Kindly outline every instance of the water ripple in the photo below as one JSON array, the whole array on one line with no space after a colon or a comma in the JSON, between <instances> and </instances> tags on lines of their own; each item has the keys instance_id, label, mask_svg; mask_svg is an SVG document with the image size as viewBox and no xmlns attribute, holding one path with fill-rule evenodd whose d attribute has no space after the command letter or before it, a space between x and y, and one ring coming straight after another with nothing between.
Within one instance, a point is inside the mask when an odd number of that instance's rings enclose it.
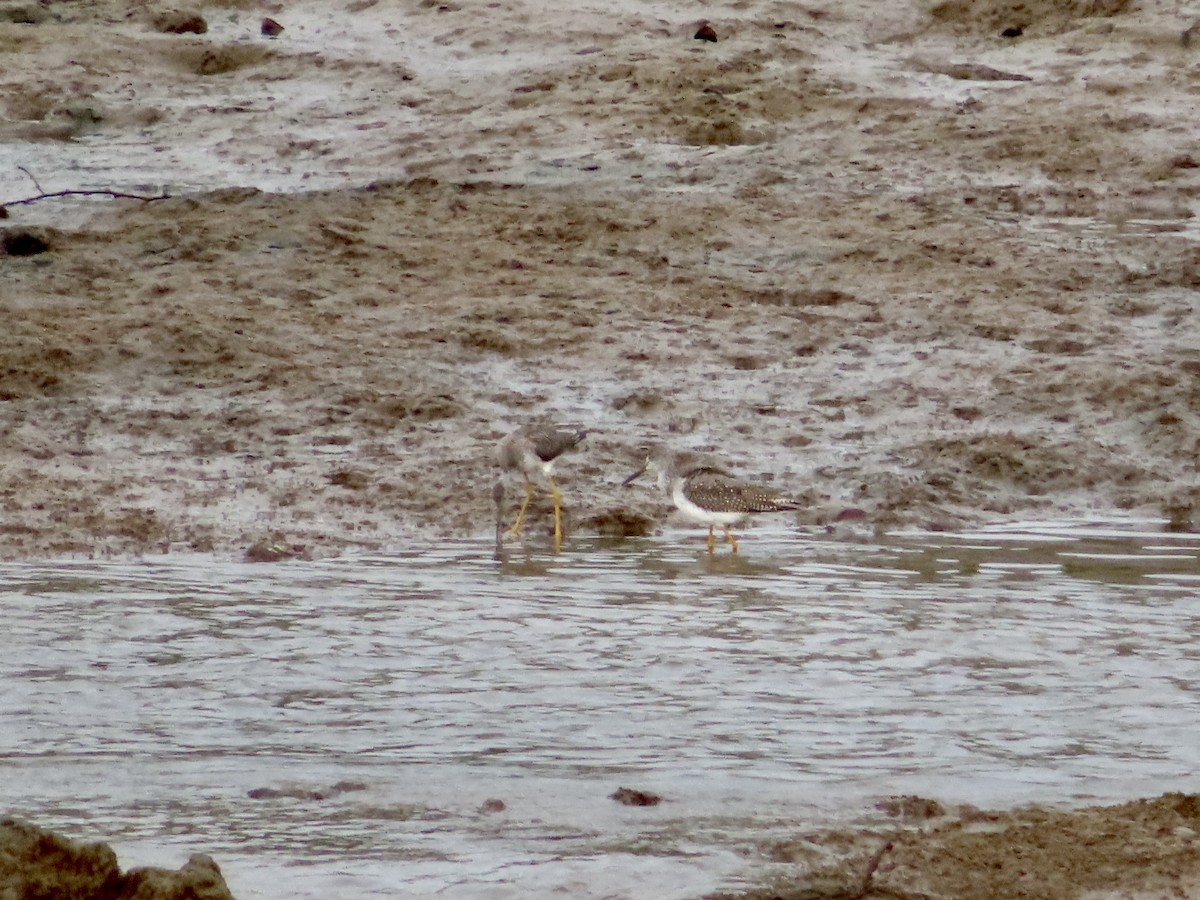
<instances>
[{"instance_id":1,"label":"water ripple","mask_svg":"<svg viewBox=\"0 0 1200 900\"><path fill-rule=\"evenodd\" d=\"M175 854L201 848L218 855L240 897L452 890L455 896L515 896L569 883L648 829L669 826L672 838L621 859L660 897L695 895L741 866L736 849L766 828L858 813L880 794L921 793L987 805L1039 800L1110 800L1187 785L1200 760L1191 728L1200 691L1200 560L1196 535L1166 534L1150 522L1008 526L959 535L905 533L875 542L849 543L754 530L739 557L707 557L693 532L615 546L573 545L562 556L515 548L496 561L489 541L458 541L394 554L263 566L177 556L148 561L0 566L6 628L0 636L0 752L6 808L52 826L101 832L116 843L124 864L180 864ZM607 798L620 784L660 791L670 802L635 814ZM501 815L479 812L489 797L504 801ZM739 824L713 829L713 816Z\"/></svg>"}]
</instances>

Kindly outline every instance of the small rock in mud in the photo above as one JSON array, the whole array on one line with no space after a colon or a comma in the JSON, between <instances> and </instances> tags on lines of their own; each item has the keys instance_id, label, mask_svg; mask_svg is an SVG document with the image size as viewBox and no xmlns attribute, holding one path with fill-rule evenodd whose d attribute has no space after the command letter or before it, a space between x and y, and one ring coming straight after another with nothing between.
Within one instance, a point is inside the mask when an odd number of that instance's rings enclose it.
<instances>
[{"instance_id":1,"label":"small rock in mud","mask_svg":"<svg viewBox=\"0 0 1200 900\"><path fill-rule=\"evenodd\" d=\"M29 25L41 24L47 20L49 14L35 3L28 5L19 5L0 9L0 21L16 24Z\"/></svg>"},{"instance_id":2,"label":"small rock in mud","mask_svg":"<svg viewBox=\"0 0 1200 900\"><path fill-rule=\"evenodd\" d=\"M273 38L279 35L285 28L277 21L269 17L262 18L260 29L262 35Z\"/></svg>"},{"instance_id":3,"label":"small rock in mud","mask_svg":"<svg viewBox=\"0 0 1200 900\"><path fill-rule=\"evenodd\" d=\"M248 562L273 562L296 558L302 554L304 548L290 545L280 535L273 535L255 542L246 549L244 559Z\"/></svg>"},{"instance_id":4,"label":"small rock in mud","mask_svg":"<svg viewBox=\"0 0 1200 900\"><path fill-rule=\"evenodd\" d=\"M176 872L156 867L141 867L130 870L123 878L123 890L119 896L166 900L185 897L197 900L218 900L231 896L218 866L208 855L195 854Z\"/></svg>"},{"instance_id":5,"label":"small rock in mud","mask_svg":"<svg viewBox=\"0 0 1200 900\"><path fill-rule=\"evenodd\" d=\"M208 30L207 21L195 11L166 10L155 16L152 24L159 32L171 34L205 34Z\"/></svg>"},{"instance_id":6,"label":"small rock in mud","mask_svg":"<svg viewBox=\"0 0 1200 900\"><path fill-rule=\"evenodd\" d=\"M506 804L502 800L495 798L489 798L483 802L479 808L479 813L484 814L493 814L505 811L507 809Z\"/></svg>"},{"instance_id":7,"label":"small rock in mud","mask_svg":"<svg viewBox=\"0 0 1200 900\"><path fill-rule=\"evenodd\" d=\"M609 797L626 806L655 806L662 802L663 798L659 795L650 792L620 787Z\"/></svg>"},{"instance_id":8,"label":"small rock in mud","mask_svg":"<svg viewBox=\"0 0 1200 900\"><path fill-rule=\"evenodd\" d=\"M370 483L369 477L362 472L348 469L341 469L329 475L328 480L332 485L352 490L362 490L368 487Z\"/></svg>"},{"instance_id":9,"label":"small rock in mud","mask_svg":"<svg viewBox=\"0 0 1200 900\"><path fill-rule=\"evenodd\" d=\"M694 36L694 40L700 40L710 42L717 42L718 38L716 32L709 23L706 22L701 24Z\"/></svg>"},{"instance_id":10,"label":"small rock in mud","mask_svg":"<svg viewBox=\"0 0 1200 900\"><path fill-rule=\"evenodd\" d=\"M11 897L136 898L143 900L164 900L186 896L195 900L233 900L215 861L205 855L194 855L177 872L155 867L140 867L121 874L113 848L103 843L80 843L18 819L0 820L0 896Z\"/></svg>"},{"instance_id":11,"label":"small rock in mud","mask_svg":"<svg viewBox=\"0 0 1200 900\"><path fill-rule=\"evenodd\" d=\"M42 237L35 232L23 229L5 230L0 238L0 248L6 254L12 256L32 256L47 252L50 248L50 244Z\"/></svg>"}]
</instances>

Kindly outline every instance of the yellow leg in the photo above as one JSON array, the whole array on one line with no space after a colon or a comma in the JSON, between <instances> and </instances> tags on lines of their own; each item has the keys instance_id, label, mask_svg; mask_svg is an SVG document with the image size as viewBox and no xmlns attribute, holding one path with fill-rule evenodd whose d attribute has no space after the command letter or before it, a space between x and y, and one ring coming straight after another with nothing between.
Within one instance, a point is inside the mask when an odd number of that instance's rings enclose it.
<instances>
[{"instance_id":1,"label":"yellow leg","mask_svg":"<svg viewBox=\"0 0 1200 900\"><path fill-rule=\"evenodd\" d=\"M531 482L527 478L525 481L526 491L525 498L523 503L512 526L508 530L508 534L515 536L520 535L524 517L532 499L533 495L533 487Z\"/></svg>"},{"instance_id":2,"label":"yellow leg","mask_svg":"<svg viewBox=\"0 0 1200 900\"><path fill-rule=\"evenodd\" d=\"M562 541L561 508L561 494L553 478L546 476L551 489L554 508L554 545L556 554L560 549Z\"/></svg>"},{"instance_id":3,"label":"yellow leg","mask_svg":"<svg viewBox=\"0 0 1200 900\"><path fill-rule=\"evenodd\" d=\"M738 553L738 545L736 540L728 526L723 526L725 539L730 545L732 549L732 553L734 554Z\"/></svg>"},{"instance_id":4,"label":"yellow leg","mask_svg":"<svg viewBox=\"0 0 1200 900\"><path fill-rule=\"evenodd\" d=\"M708 534L707 543L708 552L711 556L714 551L714 526L710 525Z\"/></svg>"}]
</instances>

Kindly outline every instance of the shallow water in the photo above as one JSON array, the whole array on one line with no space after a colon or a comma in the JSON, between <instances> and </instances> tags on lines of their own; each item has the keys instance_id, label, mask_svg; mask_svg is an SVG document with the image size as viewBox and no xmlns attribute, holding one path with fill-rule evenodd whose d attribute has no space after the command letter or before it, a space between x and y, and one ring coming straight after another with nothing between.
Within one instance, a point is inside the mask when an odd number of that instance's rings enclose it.
<instances>
[{"instance_id":1,"label":"shallow water","mask_svg":"<svg viewBox=\"0 0 1200 900\"><path fill-rule=\"evenodd\" d=\"M861 543L755 529L745 532L741 556L707 559L695 530L612 546L573 540L557 558L537 544L494 558L491 540L452 542L391 555L257 565L194 557L0 566L0 721L0 796L4 810L78 837L112 841L123 865L180 865L192 851L213 854L237 897L415 896L524 897L563 891L582 897L689 897L753 874L755 842L870 816L881 796L909 793L988 806L1109 801L1191 787L1200 759L1193 728L1200 684L1200 537L1163 532L1157 522L1009 526L964 534L904 533ZM609 798L622 785L665 795L657 807L624 807Z\"/></svg>"}]
</instances>

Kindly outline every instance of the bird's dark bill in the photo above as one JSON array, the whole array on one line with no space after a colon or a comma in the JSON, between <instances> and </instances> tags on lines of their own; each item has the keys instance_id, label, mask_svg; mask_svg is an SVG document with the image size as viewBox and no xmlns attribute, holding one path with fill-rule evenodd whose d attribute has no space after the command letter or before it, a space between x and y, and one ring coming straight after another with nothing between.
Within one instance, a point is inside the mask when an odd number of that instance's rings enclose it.
<instances>
[{"instance_id":1,"label":"bird's dark bill","mask_svg":"<svg viewBox=\"0 0 1200 900\"><path fill-rule=\"evenodd\" d=\"M628 486L646 471L644 466L627 477L621 484L626 487Z\"/></svg>"}]
</instances>

